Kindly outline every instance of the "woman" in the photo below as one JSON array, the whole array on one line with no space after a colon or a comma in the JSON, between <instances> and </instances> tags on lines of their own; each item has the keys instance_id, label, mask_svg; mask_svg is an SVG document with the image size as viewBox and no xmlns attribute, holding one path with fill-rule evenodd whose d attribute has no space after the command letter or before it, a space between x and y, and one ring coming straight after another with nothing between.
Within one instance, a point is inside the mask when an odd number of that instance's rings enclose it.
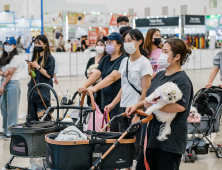
<instances>
[{"instance_id":1,"label":"woman","mask_svg":"<svg viewBox=\"0 0 222 170\"><path fill-rule=\"evenodd\" d=\"M105 41L101 39L99 39L96 43L96 48L95 48L97 55L98 56L90 58L87 64L85 72L85 75L87 79L90 77L97 67L98 67L99 63L104 56L108 54L107 53L105 50ZM96 102L100 109L101 109L101 92L100 89L97 93L96 100ZM88 95L87 100L87 104L90 105L91 103L90 97Z\"/></svg>"},{"instance_id":2,"label":"woman","mask_svg":"<svg viewBox=\"0 0 222 170\"><path fill-rule=\"evenodd\" d=\"M12 36L5 41L4 46L4 50L0 59L0 76L3 76L1 83L0 93L1 97L0 101L1 111L3 118L3 131L0 135L5 137L4 140L9 140L11 135L9 131L8 130L8 126L15 124L17 124L18 120L18 114L19 108L20 96L21 90L20 92L19 74L19 70L20 62L18 54L16 47L17 42L16 41Z\"/></svg>"},{"instance_id":3,"label":"woman","mask_svg":"<svg viewBox=\"0 0 222 170\"><path fill-rule=\"evenodd\" d=\"M149 60L145 57L147 54L143 48L144 38L142 33L138 29L134 29L124 33L122 37L124 40L124 48L126 52L130 54L130 58L124 58L121 63L119 70L115 70L108 76L99 83L90 89L93 93L108 86L121 78L121 89L118 94L115 98L110 104L105 107L105 111L110 112L120 101L120 106L119 113L124 113L126 108L127 107L135 104L145 99L146 93L151 83L151 77L153 73L152 67ZM131 121L127 119L123 119L119 126L121 133L125 131L131 123ZM135 119L140 119L136 114Z\"/></svg>"},{"instance_id":4,"label":"woman","mask_svg":"<svg viewBox=\"0 0 222 170\"><path fill-rule=\"evenodd\" d=\"M36 37L34 50L31 62L28 62L29 68L29 74L32 68L36 75L36 77L34 77L36 84L43 83L49 84L50 85L52 84L52 80L54 73L55 66L55 62L54 58L51 54L47 37L44 35L40 35ZM43 103L37 90L36 89L32 96L30 105L29 110L30 116L31 114L31 119L34 120L38 121L37 111L43 109L45 109L51 106L50 101L50 91L48 88L44 87L39 87L40 94L41 94L44 101L44 103ZM28 85L28 96L31 90L35 85L35 84L32 77ZM50 120L50 116L49 115L46 119L46 120Z\"/></svg>"},{"instance_id":5,"label":"woman","mask_svg":"<svg viewBox=\"0 0 222 170\"><path fill-rule=\"evenodd\" d=\"M144 45L144 49L147 50L148 54L148 58L150 59L152 67L153 67L153 78L154 78L157 72L163 68L160 65L158 60L160 55L162 52L162 47L160 46L161 40L161 35L159 30L155 28L152 28L148 30L145 40Z\"/></svg>"},{"instance_id":6,"label":"woman","mask_svg":"<svg viewBox=\"0 0 222 170\"><path fill-rule=\"evenodd\" d=\"M181 157L184 152L186 148L187 138L187 118L189 114L192 99L193 95L193 87L191 82L189 78L186 74L181 67L184 64L191 53L191 51L183 41L179 39L170 39L164 44L162 53L159 58L159 62L162 67L166 69L166 70L158 72L152 82L150 87L147 92L147 96L154 92L156 88L162 85L167 82L172 82L178 85L179 89L182 91L183 95L182 99L177 102L173 104L168 104L160 110L169 113L178 113L175 118L171 124L171 134L169 135L167 140L161 142L157 140L162 123L158 121L154 115L153 120L149 123L148 130L146 125L143 126L143 132L141 144L143 145L145 136L146 136L147 140L146 152L145 155L150 168L152 170L158 169L159 170L179 170L180 160L181 162ZM126 109L126 114L131 115L136 109L145 107L146 109L152 105L144 100ZM144 159L144 154L142 148L138 157L137 166L136 170L145 170Z\"/></svg>"},{"instance_id":7,"label":"woman","mask_svg":"<svg viewBox=\"0 0 222 170\"><path fill-rule=\"evenodd\" d=\"M104 56L102 60L100 61L99 65L92 75L91 75L81 88L78 89L79 94L80 93L84 92L85 89L94 84L102 77L102 79L103 79L115 70L119 70L120 65L122 60L126 57L121 36L119 33L113 32L108 36L103 37L103 40L107 41L106 42L106 51L109 55ZM101 92L102 98L102 110L107 105L113 101L113 100L117 95L121 87L121 81L119 80L104 89L103 88ZM118 113L119 108L119 104L108 114L110 114L110 118L117 115ZM111 131L118 132L119 130L118 125L117 123L113 123L110 128Z\"/></svg>"}]
</instances>

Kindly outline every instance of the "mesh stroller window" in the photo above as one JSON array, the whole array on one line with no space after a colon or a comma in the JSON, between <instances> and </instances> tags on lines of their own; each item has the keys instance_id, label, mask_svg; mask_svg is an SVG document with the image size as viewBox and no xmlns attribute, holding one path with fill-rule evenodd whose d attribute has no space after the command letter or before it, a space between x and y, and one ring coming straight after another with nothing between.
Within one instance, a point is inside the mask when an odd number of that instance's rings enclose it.
<instances>
[{"instance_id":1,"label":"mesh stroller window","mask_svg":"<svg viewBox=\"0 0 222 170\"><path fill-rule=\"evenodd\" d=\"M17 135L12 135L11 137L10 152L12 155L21 156L28 156L28 152L27 143L25 139L21 136Z\"/></svg>"},{"instance_id":2,"label":"mesh stroller window","mask_svg":"<svg viewBox=\"0 0 222 170\"><path fill-rule=\"evenodd\" d=\"M54 164L53 151L51 146L49 146L51 145L47 143L46 146L46 159L47 163L50 168L54 169Z\"/></svg>"}]
</instances>

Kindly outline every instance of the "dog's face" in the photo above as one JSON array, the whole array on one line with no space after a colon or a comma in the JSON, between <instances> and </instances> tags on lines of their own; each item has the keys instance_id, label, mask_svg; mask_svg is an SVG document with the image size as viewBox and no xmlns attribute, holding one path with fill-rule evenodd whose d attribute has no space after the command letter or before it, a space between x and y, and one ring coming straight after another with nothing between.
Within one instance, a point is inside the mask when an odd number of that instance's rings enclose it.
<instances>
[{"instance_id":1,"label":"dog's face","mask_svg":"<svg viewBox=\"0 0 222 170\"><path fill-rule=\"evenodd\" d=\"M196 108L192 106L191 107L190 111L189 116L194 117L198 114L198 112Z\"/></svg>"},{"instance_id":2,"label":"dog's face","mask_svg":"<svg viewBox=\"0 0 222 170\"><path fill-rule=\"evenodd\" d=\"M174 103L181 99L182 97L182 93L176 84L172 83L173 82L169 82L164 84L163 83L161 91L163 100L164 100L169 103Z\"/></svg>"}]
</instances>

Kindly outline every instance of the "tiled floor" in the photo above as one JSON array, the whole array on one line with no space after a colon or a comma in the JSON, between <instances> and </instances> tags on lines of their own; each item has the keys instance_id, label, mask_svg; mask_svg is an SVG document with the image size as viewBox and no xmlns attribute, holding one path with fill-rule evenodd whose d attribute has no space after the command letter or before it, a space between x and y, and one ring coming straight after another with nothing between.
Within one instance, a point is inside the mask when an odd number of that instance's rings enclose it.
<instances>
[{"instance_id":1,"label":"tiled floor","mask_svg":"<svg viewBox=\"0 0 222 170\"><path fill-rule=\"evenodd\" d=\"M180 170L222 170L222 159L218 159L214 153L210 153L207 155L198 155L195 163L186 163L186 164L182 162ZM68 90L70 90L71 94L73 94L77 89L77 88L81 86L85 80L85 77L81 76L83 77L66 77L58 78L61 89L56 85L54 85L54 90L55 88L56 92L62 94L61 90L64 92ZM186 71L191 80L193 84L195 93L207 83L209 75L211 70L194 70L190 71ZM0 139L0 169L2 168L9 159L10 158L9 147L10 142L8 140L7 142L2 139ZM22 91L20 106L20 113L26 111L27 105L27 84L29 80L20 80ZM23 166L29 166L29 159L23 158L17 158L13 163L14 165ZM213 84L216 85L222 84L222 83L219 76L217 76ZM2 131L2 118L0 115L0 131ZM55 105L55 102L53 100L52 105ZM54 98L53 96L52 99Z\"/></svg>"}]
</instances>

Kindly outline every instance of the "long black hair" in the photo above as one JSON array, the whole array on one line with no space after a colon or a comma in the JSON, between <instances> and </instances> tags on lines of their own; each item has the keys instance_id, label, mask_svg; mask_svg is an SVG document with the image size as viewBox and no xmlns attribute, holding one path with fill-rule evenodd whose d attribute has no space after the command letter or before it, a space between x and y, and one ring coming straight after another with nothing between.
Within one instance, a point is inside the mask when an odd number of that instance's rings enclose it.
<instances>
[{"instance_id":1,"label":"long black hair","mask_svg":"<svg viewBox=\"0 0 222 170\"><path fill-rule=\"evenodd\" d=\"M148 55L147 51L143 48L144 44L144 39L143 35L141 31L137 29L134 29L130 30L124 33L122 36L123 42L125 37L128 33L130 35L132 39L137 41L142 40L142 42L139 47L140 53L146 57L148 56Z\"/></svg>"},{"instance_id":2,"label":"long black hair","mask_svg":"<svg viewBox=\"0 0 222 170\"><path fill-rule=\"evenodd\" d=\"M4 49L2 55L0 58L0 68L1 68L6 65L9 64L12 59L15 55L18 55L18 52L16 48L15 47L13 51L9 53L9 56L8 54Z\"/></svg>"},{"instance_id":3,"label":"long black hair","mask_svg":"<svg viewBox=\"0 0 222 170\"><path fill-rule=\"evenodd\" d=\"M45 45L46 43L46 46L44 50L44 53L41 64L40 64L42 68L45 68L46 62L47 64L48 59L51 54L49 46L48 38L44 35L39 35L35 38L35 42L38 41L36 42L42 41ZM34 47L34 49L32 58L32 62L36 61L37 62L38 62L39 54L35 49Z\"/></svg>"},{"instance_id":4,"label":"long black hair","mask_svg":"<svg viewBox=\"0 0 222 170\"><path fill-rule=\"evenodd\" d=\"M99 39L96 43L96 47L98 43L101 42L102 42L105 47L106 47L105 42L103 39ZM107 53L105 49L104 48L104 52L102 57L99 62L100 62L103 57L107 55Z\"/></svg>"}]
</instances>

